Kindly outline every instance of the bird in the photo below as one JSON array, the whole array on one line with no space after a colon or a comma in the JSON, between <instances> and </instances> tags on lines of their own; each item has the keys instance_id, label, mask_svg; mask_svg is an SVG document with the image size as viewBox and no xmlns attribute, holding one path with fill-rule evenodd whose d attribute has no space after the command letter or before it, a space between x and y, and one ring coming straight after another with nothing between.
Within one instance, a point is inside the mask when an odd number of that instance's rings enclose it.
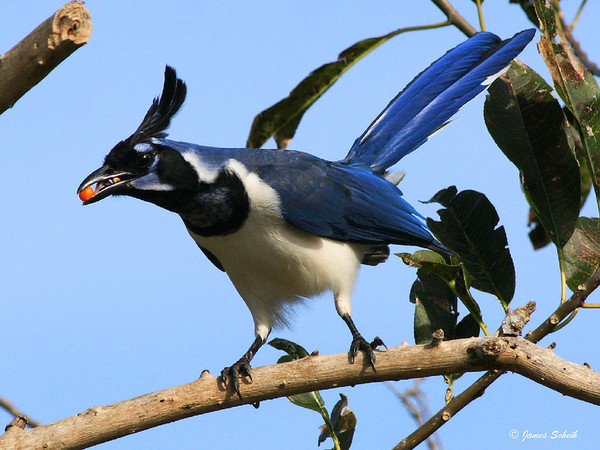
<instances>
[{"instance_id":1,"label":"bird","mask_svg":"<svg viewBox=\"0 0 600 450\"><path fill-rule=\"evenodd\" d=\"M432 135L448 124L458 110L488 87L533 38L535 30L527 29L504 41L491 32L479 32L446 53L418 75L398 94L355 141L345 157L337 161L330 161L296 150L236 148L218 148L167 139L166 130L184 103L187 87L172 67L166 65L162 93L155 98L139 126L132 135L116 144L105 157L103 165L86 177L77 190L85 206L114 195L124 195L155 204L180 216L190 236L214 266L226 273L250 311L254 322L254 339L248 350L233 364L222 370L220 380L225 389L231 388L242 399L239 378L246 377L252 382L250 362L275 327L288 325L289 311L306 299L325 292L332 292L336 311L349 328L352 338L348 355L350 364L361 351L365 362L375 370L375 351L384 344L379 337L369 343L358 330L352 318L351 295L361 264L376 265L387 261L390 245L418 246L444 254L450 253L429 231L421 214L405 200L397 185L402 176L390 170L399 160L419 147Z\"/></svg>"}]
</instances>

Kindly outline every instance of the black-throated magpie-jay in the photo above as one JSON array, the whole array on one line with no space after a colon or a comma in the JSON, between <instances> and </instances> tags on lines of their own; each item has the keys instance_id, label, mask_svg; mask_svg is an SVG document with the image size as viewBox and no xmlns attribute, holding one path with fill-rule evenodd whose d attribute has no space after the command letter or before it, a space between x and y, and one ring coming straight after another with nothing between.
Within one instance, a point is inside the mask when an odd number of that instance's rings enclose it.
<instances>
[{"instance_id":1,"label":"black-throated magpie-jay","mask_svg":"<svg viewBox=\"0 0 600 450\"><path fill-rule=\"evenodd\" d=\"M285 310L303 299L332 290L337 311L353 333L349 355L351 363L360 349L374 370L376 346L383 343L377 338L370 344L359 333L351 317L351 294L360 264L379 264L387 259L390 244L413 245L445 252L423 223L422 216L405 200L396 185L399 179L387 170L443 127L462 106L486 89L533 38L535 30L525 30L504 41L489 32L481 32L449 51L414 79L384 110L355 142L344 159L332 163L303 152L241 148L217 148L167 140L165 131L184 102L187 87L171 67L166 67L163 93L155 100L138 128L131 136L117 144L106 157L103 165L84 180L77 191L87 205L111 195L126 195L150 202L180 215L190 235L213 264L227 274L252 313L255 327L255 340L247 352L236 362L222 371L222 380L240 395L238 375L250 376L250 360L266 340L273 326L286 324Z\"/></svg>"}]
</instances>

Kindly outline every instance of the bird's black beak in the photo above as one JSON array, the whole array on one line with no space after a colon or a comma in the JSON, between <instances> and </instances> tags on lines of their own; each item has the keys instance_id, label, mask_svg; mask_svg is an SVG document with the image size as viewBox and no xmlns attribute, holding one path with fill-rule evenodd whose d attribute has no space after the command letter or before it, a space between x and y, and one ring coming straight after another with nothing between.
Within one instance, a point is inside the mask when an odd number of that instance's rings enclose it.
<instances>
[{"instance_id":1,"label":"bird's black beak","mask_svg":"<svg viewBox=\"0 0 600 450\"><path fill-rule=\"evenodd\" d=\"M130 181L137 176L127 171L117 171L105 165L90 174L80 185L77 190L78 195L83 202L84 206L98 201L110 195L119 194L124 192L128 186Z\"/></svg>"}]
</instances>

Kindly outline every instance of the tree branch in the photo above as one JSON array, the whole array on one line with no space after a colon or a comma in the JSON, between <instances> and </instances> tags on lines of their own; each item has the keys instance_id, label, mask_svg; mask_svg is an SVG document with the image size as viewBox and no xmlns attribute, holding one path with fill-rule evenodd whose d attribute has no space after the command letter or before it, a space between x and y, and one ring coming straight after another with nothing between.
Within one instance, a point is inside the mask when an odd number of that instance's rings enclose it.
<instances>
[{"instance_id":1,"label":"tree branch","mask_svg":"<svg viewBox=\"0 0 600 450\"><path fill-rule=\"evenodd\" d=\"M469 37L475 34L477 31L473 26L469 24L447 0L431 0L446 16L449 22L457 28L467 36Z\"/></svg>"},{"instance_id":2,"label":"tree branch","mask_svg":"<svg viewBox=\"0 0 600 450\"><path fill-rule=\"evenodd\" d=\"M91 17L89 12L81 1L73 1L66 4L53 15L41 24L19 43L6 53L0 56L0 114L12 106L28 91L39 82L72 53L87 42L91 36L92 28Z\"/></svg>"},{"instance_id":3,"label":"tree branch","mask_svg":"<svg viewBox=\"0 0 600 450\"><path fill-rule=\"evenodd\" d=\"M413 448L439 429L445 423L468 404L482 395L487 388L505 372L501 370L492 370L482 376L462 393L451 400L447 405L432 416L429 420L394 447L395 450ZM586 299L600 284L600 267L567 301L563 303L537 328L527 334L525 339L533 343L538 342L552 331L560 322L584 303Z\"/></svg>"},{"instance_id":4,"label":"tree branch","mask_svg":"<svg viewBox=\"0 0 600 450\"><path fill-rule=\"evenodd\" d=\"M426 422L394 447L394 450L412 449L418 445L434 433L457 413L475 399L483 395L485 389L495 381L504 372L500 370L489 371L472 384L460 394L456 396L443 408L434 415Z\"/></svg>"},{"instance_id":5,"label":"tree branch","mask_svg":"<svg viewBox=\"0 0 600 450\"><path fill-rule=\"evenodd\" d=\"M2 398L0 398L0 408L4 409L10 414L16 417L21 417L25 419L27 424L28 425L33 428L41 425L42 424L30 418L17 408L9 401Z\"/></svg>"},{"instance_id":6,"label":"tree branch","mask_svg":"<svg viewBox=\"0 0 600 450\"><path fill-rule=\"evenodd\" d=\"M253 369L254 382L241 385L243 401L232 392L221 388L217 378L205 371L197 381L106 406L93 407L77 415L43 426L26 430L11 426L0 439L0 448L83 448L176 420L218 410L299 393L378 381L406 379L436 375L487 370L511 370L559 392L600 406L600 374L586 367L571 363L555 355L551 350L542 348L522 338L510 337L485 337L441 342L434 346L399 346L377 354L377 372L373 372L360 357L355 364L348 364L346 353L323 356L313 356L292 362Z\"/></svg>"},{"instance_id":7,"label":"tree branch","mask_svg":"<svg viewBox=\"0 0 600 450\"><path fill-rule=\"evenodd\" d=\"M420 427L424 422L424 417L429 417L430 415L427 398L426 394L420 389L420 384L426 379L420 378L415 380L412 387L404 391L400 391L393 386L392 383L386 383L387 387L393 392L406 408L409 413ZM441 444L438 445L439 439L435 434L427 437L427 442L429 450L435 450L439 447L442 448Z\"/></svg>"}]
</instances>

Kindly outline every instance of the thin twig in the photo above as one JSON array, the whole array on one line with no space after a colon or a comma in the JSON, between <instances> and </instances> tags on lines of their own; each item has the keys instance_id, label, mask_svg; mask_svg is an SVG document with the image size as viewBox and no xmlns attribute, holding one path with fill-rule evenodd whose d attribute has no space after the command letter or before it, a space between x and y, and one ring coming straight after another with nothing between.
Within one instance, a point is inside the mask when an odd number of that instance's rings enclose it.
<instances>
[{"instance_id":1,"label":"thin twig","mask_svg":"<svg viewBox=\"0 0 600 450\"><path fill-rule=\"evenodd\" d=\"M36 427L41 426L41 423L36 421L32 419L17 408L9 401L2 398L0 398L0 408L2 408L15 417L23 417L27 420L27 425L32 428Z\"/></svg>"},{"instance_id":2,"label":"thin twig","mask_svg":"<svg viewBox=\"0 0 600 450\"><path fill-rule=\"evenodd\" d=\"M476 5L477 9L478 17L480 28L482 31L486 31L485 25L482 8L482 4L483 0L475 0Z\"/></svg>"},{"instance_id":3,"label":"thin twig","mask_svg":"<svg viewBox=\"0 0 600 450\"><path fill-rule=\"evenodd\" d=\"M386 381L386 386L390 389L403 404L418 426L421 426L425 421L424 417L429 417L430 415L426 393L420 389L420 386L425 379L423 378L417 378L413 383L411 387L405 391L401 391L395 387L392 383ZM427 438L427 445L430 450L434 450L443 448L438 436L435 434Z\"/></svg>"},{"instance_id":4,"label":"thin twig","mask_svg":"<svg viewBox=\"0 0 600 450\"><path fill-rule=\"evenodd\" d=\"M578 9L571 25L571 29L574 29L576 26L580 17L584 7L587 2L587 0L583 0L580 5Z\"/></svg>"},{"instance_id":5,"label":"thin twig","mask_svg":"<svg viewBox=\"0 0 600 450\"><path fill-rule=\"evenodd\" d=\"M434 415L420 427L394 447L394 450L411 449L417 446L435 432L458 412L468 404L483 394L486 388L505 372L499 371L489 371L461 393L453 398L448 404Z\"/></svg>"}]
</instances>

